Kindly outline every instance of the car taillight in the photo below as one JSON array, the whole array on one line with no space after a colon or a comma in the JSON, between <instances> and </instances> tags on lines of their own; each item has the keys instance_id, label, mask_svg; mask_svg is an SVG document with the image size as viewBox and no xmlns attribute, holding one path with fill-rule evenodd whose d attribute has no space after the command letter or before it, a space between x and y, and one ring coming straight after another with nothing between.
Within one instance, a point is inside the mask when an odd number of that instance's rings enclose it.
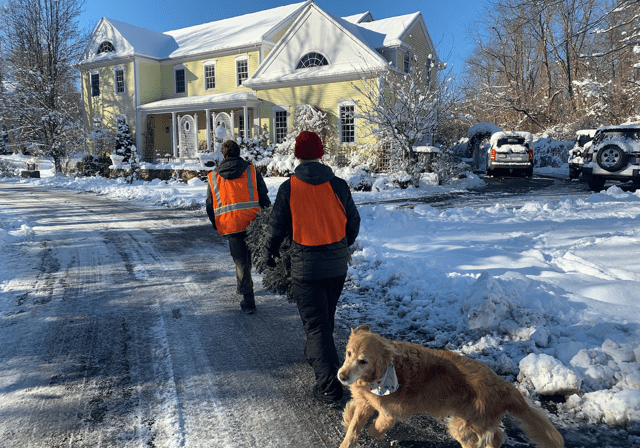
<instances>
[{"instance_id":1,"label":"car taillight","mask_svg":"<svg viewBox=\"0 0 640 448\"><path fill-rule=\"evenodd\" d=\"M585 161L587 161L591 162L593 157L593 154L591 153L587 153L584 157Z\"/></svg>"},{"instance_id":2,"label":"car taillight","mask_svg":"<svg viewBox=\"0 0 640 448\"><path fill-rule=\"evenodd\" d=\"M496 150L497 149L493 148L491 150L491 160L494 161L496 160Z\"/></svg>"},{"instance_id":3,"label":"car taillight","mask_svg":"<svg viewBox=\"0 0 640 448\"><path fill-rule=\"evenodd\" d=\"M529 156L529 161L532 161L534 158L533 151L531 148L528 152Z\"/></svg>"}]
</instances>

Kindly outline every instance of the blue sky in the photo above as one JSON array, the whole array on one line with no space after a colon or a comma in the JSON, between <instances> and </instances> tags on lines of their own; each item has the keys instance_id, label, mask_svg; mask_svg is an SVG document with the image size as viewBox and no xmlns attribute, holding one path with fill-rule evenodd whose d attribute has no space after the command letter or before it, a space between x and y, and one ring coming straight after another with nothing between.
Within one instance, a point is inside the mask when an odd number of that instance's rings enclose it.
<instances>
[{"instance_id":1,"label":"blue sky","mask_svg":"<svg viewBox=\"0 0 640 448\"><path fill-rule=\"evenodd\" d=\"M223 2L208 0L193 0L189 2L178 2L166 0L156 0L152 2L132 0L86 0L80 22L82 28L91 31L103 16L160 32L177 29L297 2L303 0L272 0L257 2L240 1L230 2ZM468 41L467 30L483 11L488 0L401 0L397 1L361 0L340 1L334 0L317 0L316 5L338 16L346 16L367 11L371 12L375 18L379 19L421 11L441 59L460 68L462 61L469 51L471 47Z\"/></svg>"}]
</instances>

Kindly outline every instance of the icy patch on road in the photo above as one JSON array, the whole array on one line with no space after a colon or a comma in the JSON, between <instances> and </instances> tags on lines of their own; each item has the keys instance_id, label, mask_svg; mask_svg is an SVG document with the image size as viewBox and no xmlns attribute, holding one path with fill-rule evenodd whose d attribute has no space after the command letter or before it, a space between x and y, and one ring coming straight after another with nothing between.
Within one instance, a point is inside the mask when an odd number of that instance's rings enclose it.
<instances>
[{"instance_id":1,"label":"icy patch on road","mask_svg":"<svg viewBox=\"0 0 640 448\"><path fill-rule=\"evenodd\" d=\"M156 386L156 397L160 403L158 407L162 412L154 423L158 432L157 439L161 446L172 447L181 447L185 445L185 438L184 421L177 391L173 368L173 363L168 342L164 320L162 316L160 304L156 302L153 306L154 312L159 316L158 321L151 330L155 343L152 350L154 377L161 379Z\"/></svg>"}]
</instances>

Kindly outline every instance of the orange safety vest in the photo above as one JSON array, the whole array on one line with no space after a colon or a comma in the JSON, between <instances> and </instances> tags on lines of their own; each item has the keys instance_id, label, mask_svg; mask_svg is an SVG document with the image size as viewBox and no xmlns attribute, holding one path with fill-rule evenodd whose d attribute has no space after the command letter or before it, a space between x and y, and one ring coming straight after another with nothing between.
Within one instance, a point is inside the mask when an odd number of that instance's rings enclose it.
<instances>
[{"instance_id":1,"label":"orange safety vest","mask_svg":"<svg viewBox=\"0 0 640 448\"><path fill-rule=\"evenodd\" d=\"M260 209L256 174L254 165L249 165L242 175L234 179L225 179L217 173L210 172L208 176L213 199L213 204L216 227L220 235L224 235L241 232L254 220Z\"/></svg>"},{"instance_id":2,"label":"orange safety vest","mask_svg":"<svg viewBox=\"0 0 640 448\"><path fill-rule=\"evenodd\" d=\"M316 246L329 244L337 242L345 238L347 217L342 203L336 195L329 181L318 185L313 185L300 180L295 176L291 176L291 183L290 206L292 215L293 233L293 241L304 246Z\"/></svg>"}]
</instances>

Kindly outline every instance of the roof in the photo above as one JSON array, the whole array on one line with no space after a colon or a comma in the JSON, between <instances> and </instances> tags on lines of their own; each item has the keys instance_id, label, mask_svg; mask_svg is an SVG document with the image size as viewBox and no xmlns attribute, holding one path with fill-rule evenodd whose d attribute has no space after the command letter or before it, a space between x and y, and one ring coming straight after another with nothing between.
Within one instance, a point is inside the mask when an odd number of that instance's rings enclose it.
<instances>
[{"instance_id":1,"label":"roof","mask_svg":"<svg viewBox=\"0 0 640 448\"><path fill-rule=\"evenodd\" d=\"M103 17L94 30L91 41L83 55L81 63L134 55L144 56L157 59L172 59L266 43L271 43L269 36L283 26L313 1L309 0L304 2L287 5L266 10L161 33ZM106 40L111 41L116 48L115 52L95 54L96 46Z\"/></svg>"},{"instance_id":2,"label":"roof","mask_svg":"<svg viewBox=\"0 0 640 448\"><path fill-rule=\"evenodd\" d=\"M254 101L257 105L260 102L256 96L247 92L233 92L228 93L194 96L166 99L144 104L137 107L140 111L148 113L156 113L163 110L172 111L188 110L189 111L193 110L195 106L211 106L222 107L249 103Z\"/></svg>"},{"instance_id":3,"label":"roof","mask_svg":"<svg viewBox=\"0 0 640 448\"><path fill-rule=\"evenodd\" d=\"M366 12L357 14L345 17L342 18L352 23L356 23L369 22L375 20L372 14L368 11Z\"/></svg>"},{"instance_id":4,"label":"roof","mask_svg":"<svg viewBox=\"0 0 640 448\"><path fill-rule=\"evenodd\" d=\"M359 23L358 26L379 34L384 36L382 43L377 43L377 48L384 46L396 46L401 44L406 33L417 19L421 16L421 12L416 12L416 13L378 20L371 22Z\"/></svg>"},{"instance_id":5,"label":"roof","mask_svg":"<svg viewBox=\"0 0 640 448\"><path fill-rule=\"evenodd\" d=\"M256 71L243 85L252 88L270 88L285 85L301 85L312 82L326 82L350 79L388 68L389 63L378 51L385 48L405 45L403 40L415 24L419 23L429 41L429 35L420 12L377 21L354 23L365 17L371 16L367 13L341 18L318 7L315 3L311 3L299 16ZM295 63L308 51L321 52L329 62L328 66L297 69Z\"/></svg>"}]
</instances>

